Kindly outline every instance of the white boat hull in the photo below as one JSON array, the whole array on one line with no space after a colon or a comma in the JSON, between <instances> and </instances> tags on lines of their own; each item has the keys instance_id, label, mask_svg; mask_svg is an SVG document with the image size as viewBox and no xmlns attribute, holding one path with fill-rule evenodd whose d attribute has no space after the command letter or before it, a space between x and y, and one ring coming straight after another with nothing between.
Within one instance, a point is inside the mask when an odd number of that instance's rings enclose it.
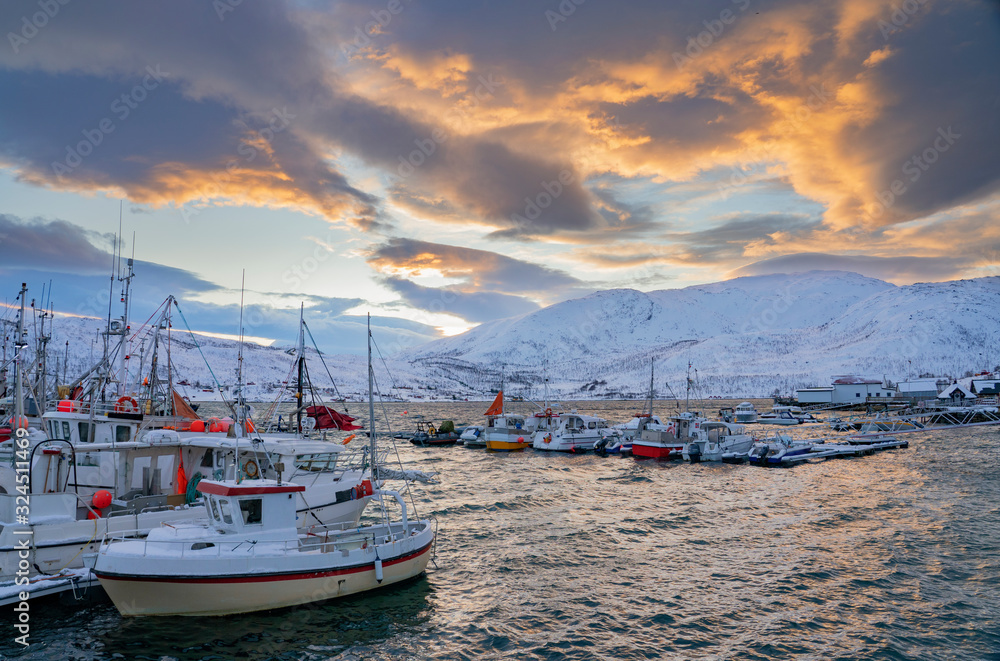
<instances>
[{"instance_id":1,"label":"white boat hull","mask_svg":"<svg viewBox=\"0 0 1000 661\"><path fill-rule=\"evenodd\" d=\"M123 616L159 616L182 615L188 616L225 615L283 608L345 596L397 583L419 575L425 571L431 556L431 544L398 559L384 561L382 565L383 581L377 581L374 562L357 567L287 574L250 574L231 576L159 577L155 576L121 577L97 573L102 585Z\"/></svg>"}]
</instances>

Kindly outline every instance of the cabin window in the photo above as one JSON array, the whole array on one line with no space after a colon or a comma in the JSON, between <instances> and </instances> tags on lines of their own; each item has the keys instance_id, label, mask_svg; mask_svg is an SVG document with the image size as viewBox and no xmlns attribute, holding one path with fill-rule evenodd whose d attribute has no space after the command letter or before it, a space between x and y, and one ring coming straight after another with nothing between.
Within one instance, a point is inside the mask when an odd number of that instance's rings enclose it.
<instances>
[{"instance_id":1,"label":"cabin window","mask_svg":"<svg viewBox=\"0 0 1000 661\"><path fill-rule=\"evenodd\" d=\"M861 393L859 392L858 391L855 395L856 398L860 398L861 397Z\"/></svg>"},{"instance_id":2,"label":"cabin window","mask_svg":"<svg viewBox=\"0 0 1000 661\"><path fill-rule=\"evenodd\" d=\"M589 429L596 429L596 422L592 421L587 424Z\"/></svg>"},{"instance_id":3,"label":"cabin window","mask_svg":"<svg viewBox=\"0 0 1000 661\"><path fill-rule=\"evenodd\" d=\"M244 524L260 524L262 520L262 499L257 498L255 499L244 499L240 500L240 507Z\"/></svg>"},{"instance_id":4,"label":"cabin window","mask_svg":"<svg viewBox=\"0 0 1000 661\"><path fill-rule=\"evenodd\" d=\"M230 506L229 501L225 499L220 499L218 503L222 521L227 524L233 524L232 512Z\"/></svg>"},{"instance_id":5,"label":"cabin window","mask_svg":"<svg viewBox=\"0 0 1000 661\"><path fill-rule=\"evenodd\" d=\"M62 438L66 440L71 440L71 434L69 422L63 420L62 425L62 431L63 433Z\"/></svg>"},{"instance_id":6,"label":"cabin window","mask_svg":"<svg viewBox=\"0 0 1000 661\"><path fill-rule=\"evenodd\" d=\"M89 427L89 422L79 422L78 424L79 438L80 442L90 442Z\"/></svg>"},{"instance_id":7,"label":"cabin window","mask_svg":"<svg viewBox=\"0 0 1000 661\"><path fill-rule=\"evenodd\" d=\"M49 437L52 438L57 438L57 427L58 423L54 421L48 421Z\"/></svg>"},{"instance_id":8,"label":"cabin window","mask_svg":"<svg viewBox=\"0 0 1000 661\"><path fill-rule=\"evenodd\" d=\"M214 498L210 497L209 496L208 501L210 505L210 515L214 520L220 521L221 519L218 512L217 505Z\"/></svg>"},{"instance_id":9,"label":"cabin window","mask_svg":"<svg viewBox=\"0 0 1000 661\"><path fill-rule=\"evenodd\" d=\"M337 457L336 453L319 453L317 454L309 454L297 455L294 461L297 469L315 472L321 472L333 470L335 468Z\"/></svg>"},{"instance_id":10,"label":"cabin window","mask_svg":"<svg viewBox=\"0 0 1000 661\"><path fill-rule=\"evenodd\" d=\"M124 443L130 441L130 427L122 425L117 425L116 430L115 439L116 443Z\"/></svg>"},{"instance_id":11,"label":"cabin window","mask_svg":"<svg viewBox=\"0 0 1000 661\"><path fill-rule=\"evenodd\" d=\"M209 468L213 468L213 457L211 449L207 449L204 454L201 461L201 467Z\"/></svg>"}]
</instances>

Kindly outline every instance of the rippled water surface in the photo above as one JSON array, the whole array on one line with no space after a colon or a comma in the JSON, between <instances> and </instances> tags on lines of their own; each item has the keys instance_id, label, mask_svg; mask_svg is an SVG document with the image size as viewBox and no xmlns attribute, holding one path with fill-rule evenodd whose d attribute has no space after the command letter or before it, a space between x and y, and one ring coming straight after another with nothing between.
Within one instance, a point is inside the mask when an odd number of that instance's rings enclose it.
<instances>
[{"instance_id":1,"label":"rippled water surface","mask_svg":"<svg viewBox=\"0 0 1000 661\"><path fill-rule=\"evenodd\" d=\"M1000 444L996 426L911 434L909 449L780 469L708 464L693 465L534 452L495 454L461 447L417 448L403 442L398 449L410 468L439 471L440 485L413 487L420 515L438 519L437 568L409 583L353 598L285 611L220 618L123 619L108 602L80 610L36 605L28 654L10 646L10 632L0 640L0 654L45 659L485 659L685 659L1000 659ZM484 403L388 405L392 424L409 429L413 413L476 423ZM579 410L626 420L634 403L577 403Z\"/></svg>"}]
</instances>

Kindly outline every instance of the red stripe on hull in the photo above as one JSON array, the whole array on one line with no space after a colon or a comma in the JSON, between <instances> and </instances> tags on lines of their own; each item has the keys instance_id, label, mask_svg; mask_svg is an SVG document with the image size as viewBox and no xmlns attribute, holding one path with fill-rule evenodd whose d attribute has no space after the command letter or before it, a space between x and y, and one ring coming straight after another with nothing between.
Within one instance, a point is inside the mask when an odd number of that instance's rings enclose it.
<instances>
[{"instance_id":1,"label":"red stripe on hull","mask_svg":"<svg viewBox=\"0 0 1000 661\"><path fill-rule=\"evenodd\" d=\"M671 446L649 446L633 443L632 450L632 454L637 458L648 458L665 459L680 456L683 450L683 445Z\"/></svg>"},{"instance_id":2,"label":"red stripe on hull","mask_svg":"<svg viewBox=\"0 0 1000 661\"><path fill-rule=\"evenodd\" d=\"M342 569L299 573L281 574L270 574L255 576L205 577L177 576L179 577L166 576L160 577L117 574L106 574L94 572L98 579L139 581L148 582L192 583L228 584L233 583L251 583L310 579L349 574L374 570L374 563ZM421 549L405 556L382 562L384 568L416 558L431 550L432 542Z\"/></svg>"}]
</instances>

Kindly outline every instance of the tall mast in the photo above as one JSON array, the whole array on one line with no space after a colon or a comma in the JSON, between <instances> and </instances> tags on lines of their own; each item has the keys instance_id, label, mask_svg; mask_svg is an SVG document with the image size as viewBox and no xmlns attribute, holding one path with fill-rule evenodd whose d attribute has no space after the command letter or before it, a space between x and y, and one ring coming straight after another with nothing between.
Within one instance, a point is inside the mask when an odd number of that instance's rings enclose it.
<instances>
[{"instance_id":1,"label":"tall mast","mask_svg":"<svg viewBox=\"0 0 1000 661\"><path fill-rule=\"evenodd\" d=\"M548 395L548 387L547 364L547 359L543 361L543 373L544 395L544 405L543 410L547 410L549 408Z\"/></svg>"},{"instance_id":2,"label":"tall mast","mask_svg":"<svg viewBox=\"0 0 1000 661\"><path fill-rule=\"evenodd\" d=\"M501 416L505 415L505 404L504 381L504 367L502 364L501 371L500 389L501 399Z\"/></svg>"},{"instance_id":3,"label":"tall mast","mask_svg":"<svg viewBox=\"0 0 1000 661\"><path fill-rule=\"evenodd\" d=\"M686 390L685 411L689 411L689 398L691 386L691 382L690 375L691 365L690 360L688 364L686 383Z\"/></svg>"},{"instance_id":4,"label":"tall mast","mask_svg":"<svg viewBox=\"0 0 1000 661\"><path fill-rule=\"evenodd\" d=\"M21 300L20 311L14 345L15 355L15 417L11 428L17 429L24 415L23 386L22 353L27 344L24 330L25 298L27 290L26 283L22 283L22 288L19 294Z\"/></svg>"},{"instance_id":5,"label":"tall mast","mask_svg":"<svg viewBox=\"0 0 1000 661\"><path fill-rule=\"evenodd\" d=\"M122 332L119 350L119 375L118 396L128 395L126 391L127 383L127 361L129 357L126 350L126 340L129 329L130 282L134 275L134 236L133 239L133 257L128 258L126 264L127 273L120 275L118 279L123 283L121 301L123 305L122 324Z\"/></svg>"},{"instance_id":6,"label":"tall mast","mask_svg":"<svg viewBox=\"0 0 1000 661\"><path fill-rule=\"evenodd\" d=\"M304 395L303 391L305 350L304 337L305 332L304 323L304 303L300 303L300 322L298 346L296 351L297 357L297 369L296 404L297 432L302 435L302 417L304 401Z\"/></svg>"},{"instance_id":7,"label":"tall mast","mask_svg":"<svg viewBox=\"0 0 1000 661\"><path fill-rule=\"evenodd\" d=\"M371 467L372 477L373 481L377 479L377 475L375 463L376 459L376 437L374 407L374 374L372 360L372 337L370 325L370 313L368 313L367 327L368 339L367 349L368 355L368 377L369 399L369 431L370 445Z\"/></svg>"},{"instance_id":8,"label":"tall mast","mask_svg":"<svg viewBox=\"0 0 1000 661\"><path fill-rule=\"evenodd\" d=\"M235 471L238 484L242 481L242 472L239 451L239 440L245 428L243 397L243 378L242 374L244 333L243 328L243 317L245 282L245 268L241 280L241 297L239 331L238 371L237 378L237 385L235 401L236 407L235 433L236 439L235 446Z\"/></svg>"},{"instance_id":9,"label":"tall mast","mask_svg":"<svg viewBox=\"0 0 1000 661\"><path fill-rule=\"evenodd\" d=\"M654 385L654 378L655 358L651 358L651 375L650 379L649 400L649 417L651 420L653 413Z\"/></svg>"}]
</instances>

